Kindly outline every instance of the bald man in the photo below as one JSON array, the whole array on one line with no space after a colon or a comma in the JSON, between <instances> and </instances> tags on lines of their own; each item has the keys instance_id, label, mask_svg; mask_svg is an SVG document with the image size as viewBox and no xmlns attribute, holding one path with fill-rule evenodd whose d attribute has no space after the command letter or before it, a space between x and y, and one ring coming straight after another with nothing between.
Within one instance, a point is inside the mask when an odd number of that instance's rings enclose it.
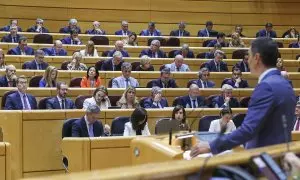
<instances>
[{"instance_id":1,"label":"bald man","mask_svg":"<svg viewBox=\"0 0 300 180\"><path fill-rule=\"evenodd\" d=\"M108 57L113 57L113 55L116 51L120 51L121 52L123 57L130 57L127 51L125 50L124 49L124 45L123 41L117 40L119 41L116 41L115 45L115 49L114 49L110 51L109 50Z\"/></svg>"},{"instance_id":2,"label":"bald man","mask_svg":"<svg viewBox=\"0 0 300 180\"><path fill-rule=\"evenodd\" d=\"M63 46L61 41L60 40L56 40L54 43L53 47L49 48L47 48L43 49L45 53L46 56L67 56L67 51L63 49Z\"/></svg>"},{"instance_id":3,"label":"bald man","mask_svg":"<svg viewBox=\"0 0 300 180\"><path fill-rule=\"evenodd\" d=\"M179 99L181 100L180 102L183 107L188 108L201 108L206 107L205 102L205 98L201 96L200 95L200 91L198 85L194 84L191 84L189 88L188 94L187 96L183 96Z\"/></svg>"},{"instance_id":4,"label":"bald man","mask_svg":"<svg viewBox=\"0 0 300 180\"><path fill-rule=\"evenodd\" d=\"M17 78L16 73L16 69L14 65L10 65L6 66L6 72L5 70L6 74L5 75L0 77L0 87L16 87L16 80Z\"/></svg>"},{"instance_id":5,"label":"bald man","mask_svg":"<svg viewBox=\"0 0 300 180\"><path fill-rule=\"evenodd\" d=\"M189 72L190 70L188 65L184 64L183 65L184 60L183 56L179 54L180 55L176 55L174 59L174 62L170 64L166 64L165 67L170 69L171 72Z\"/></svg>"},{"instance_id":6,"label":"bald man","mask_svg":"<svg viewBox=\"0 0 300 180\"><path fill-rule=\"evenodd\" d=\"M100 22L96 21L94 21L93 24L93 28L86 31L85 33L88 34L100 35L104 35L107 33L105 31L100 28Z\"/></svg>"}]
</instances>

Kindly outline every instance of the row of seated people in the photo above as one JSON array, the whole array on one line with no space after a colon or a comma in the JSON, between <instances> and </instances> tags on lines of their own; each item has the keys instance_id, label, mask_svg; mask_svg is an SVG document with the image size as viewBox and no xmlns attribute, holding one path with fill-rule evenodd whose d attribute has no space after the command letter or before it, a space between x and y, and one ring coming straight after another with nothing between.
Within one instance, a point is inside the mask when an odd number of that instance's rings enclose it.
<instances>
[{"instance_id":1,"label":"row of seated people","mask_svg":"<svg viewBox=\"0 0 300 180\"><path fill-rule=\"evenodd\" d=\"M19 76L16 83L17 87L17 91L10 91L5 94L2 100L4 105L4 109L9 110L32 110L40 108L43 109L72 109L85 107L90 104L96 104L102 109L114 108L129 109L138 107L151 108L158 108L160 109L169 107L168 101L163 97L161 88L157 86L152 87L151 92L149 92L149 97L143 98L139 101L136 95L136 89L133 87L126 88L122 96L114 96L110 98L108 90L103 86L96 88L92 96L79 96L75 104L71 99L67 97L68 93L68 85L63 82L58 82L56 86L57 88L57 96L55 97L44 98L44 100L39 102L39 106L35 97L27 93L27 80L25 76ZM246 107L249 100L249 98L241 104L232 94L233 87L227 84L224 84L221 91L221 94L210 97L206 99L200 95L199 85L195 84L191 84L187 95L176 98L172 104L174 106L179 104L186 108L209 108L228 107L236 108L242 106Z\"/></svg>"},{"instance_id":2,"label":"row of seated people","mask_svg":"<svg viewBox=\"0 0 300 180\"><path fill-rule=\"evenodd\" d=\"M218 31L213 30L213 25L214 25L212 21L206 21L204 29L198 31L197 36L200 37L214 37L217 35ZM273 29L272 23L266 23L265 28L257 32L255 36L258 37L266 37L277 38L277 33ZM143 30L139 34L142 36L160 36L162 35L161 31L157 29L154 22L148 22L148 28ZM27 32L44 33L49 33L49 31L44 25L44 20L39 18L38 18L35 25L27 29ZM78 25L78 21L75 19L70 19L67 26L59 29L59 33L70 33L71 30L75 28L78 33L82 33L81 29ZM186 23L182 22L179 22L178 29L171 31L169 35L172 36L191 36L189 31L186 30ZM91 29L85 31L86 34L104 35L106 34L105 30L101 29L100 22L94 21ZM117 35L122 35L126 36L132 33L129 29L129 23L126 21L121 21L121 29L116 31L114 34ZM282 36L284 38L296 38L299 36L299 32L293 27L289 28ZM18 31L23 31L18 25L18 20L13 19L10 20L10 24L0 28L0 31L9 31L12 26L16 26ZM242 33L243 29L242 25L236 25L233 31L235 33L242 37L247 37ZM231 36L232 34L227 35Z\"/></svg>"}]
</instances>

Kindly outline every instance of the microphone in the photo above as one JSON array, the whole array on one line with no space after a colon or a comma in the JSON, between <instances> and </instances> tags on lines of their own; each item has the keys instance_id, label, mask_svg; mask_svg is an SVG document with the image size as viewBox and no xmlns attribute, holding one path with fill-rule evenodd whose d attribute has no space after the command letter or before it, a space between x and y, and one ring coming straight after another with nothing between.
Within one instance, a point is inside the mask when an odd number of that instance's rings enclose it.
<instances>
[{"instance_id":1,"label":"microphone","mask_svg":"<svg viewBox=\"0 0 300 180\"><path fill-rule=\"evenodd\" d=\"M286 115L282 115L282 123L284 132L285 140L287 151L288 153L290 151L289 140L288 131L288 127L287 122Z\"/></svg>"},{"instance_id":2,"label":"microphone","mask_svg":"<svg viewBox=\"0 0 300 180\"><path fill-rule=\"evenodd\" d=\"M172 128L170 128L169 133L169 145L172 145Z\"/></svg>"},{"instance_id":3,"label":"microphone","mask_svg":"<svg viewBox=\"0 0 300 180\"><path fill-rule=\"evenodd\" d=\"M193 124L194 124L197 119L201 117L202 116L199 116L201 112L202 111L199 111L196 117L192 120L191 124L189 124L189 133L191 133L192 129L191 129ZM196 109L197 108L193 108L191 112L187 115L185 116L188 117L188 115L192 114Z\"/></svg>"}]
</instances>

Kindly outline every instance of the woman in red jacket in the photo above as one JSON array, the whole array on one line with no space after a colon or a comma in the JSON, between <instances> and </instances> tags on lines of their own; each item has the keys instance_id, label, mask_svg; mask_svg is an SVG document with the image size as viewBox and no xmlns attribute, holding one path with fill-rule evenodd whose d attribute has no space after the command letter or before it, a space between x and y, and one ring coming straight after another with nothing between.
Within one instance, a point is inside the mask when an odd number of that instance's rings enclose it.
<instances>
[{"instance_id":1,"label":"woman in red jacket","mask_svg":"<svg viewBox=\"0 0 300 180\"><path fill-rule=\"evenodd\" d=\"M96 66L92 66L87 69L87 74L86 76L82 78L80 86L84 88L96 88L101 86L101 79L100 79L98 70L94 67Z\"/></svg>"}]
</instances>

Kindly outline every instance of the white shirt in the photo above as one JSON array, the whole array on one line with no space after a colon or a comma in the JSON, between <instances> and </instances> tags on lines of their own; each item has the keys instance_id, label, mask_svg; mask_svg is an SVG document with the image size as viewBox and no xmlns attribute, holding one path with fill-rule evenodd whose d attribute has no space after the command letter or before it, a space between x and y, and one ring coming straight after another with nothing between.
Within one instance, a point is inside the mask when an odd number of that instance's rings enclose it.
<instances>
[{"instance_id":1,"label":"white shirt","mask_svg":"<svg viewBox=\"0 0 300 180\"><path fill-rule=\"evenodd\" d=\"M123 136L136 136L136 131L132 128L132 124L131 122L127 122L126 124L125 122L125 126ZM147 136L151 135L148 127L148 123L147 122L143 130L142 131L142 136Z\"/></svg>"},{"instance_id":2,"label":"white shirt","mask_svg":"<svg viewBox=\"0 0 300 180\"><path fill-rule=\"evenodd\" d=\"M268 69L265 71L259 76L258 83L259 84L264 77L270 72L274 70L278 70L275 68L271 68L269 69Z\"/></svg>"},{"instance_id":3,"label":"white shirt","mask_svg":"<svg viewBox=\"0 0 300 180\"><path fill-rule=\"evenodd\" d=\"M60 107L62 109L62 99L57 95L57 99L58 99L60 106ZM65 107L65 109L67 108ZM66 102L65 102L66 103ZM66 104L65 104L66 105Z\"/></svg>"},{"instance_id":4,"label":"white shirt","mask_svg":"<svg viewBox=\"0 0 300 180\"><path fill-rule=\"evenodd\" d=\"M96 49L94 49L94 53L93 56L89 55L90 54L85 55L85 51L87 50L83 49L85 50L81 50L80 53L82 56L87 57L99 57Z\"/></svg>"},{"instance_id":5,"label":"white shirt","mask_svg":"<svg viewBox=\"0 0 300 180\"><path fill-rule=\"evenodd\" d=\"M87 120L86 114L84 117L86 124L88 133L89 135L89 122Z\"/></svg>"},{"instance_id":6,"label":"white shirt","mask_svg":"<svg viewBox=\"0 0 300 180\"><path fill-rule=\"evenodd\" d=\"M213 132L220 133L221 131L221 124L220 126L221 119L216 119L218 120L213 120L210 125L209 130L209 132ZM227 124L226 130L225 133L229 133L237 129L236 128L236 127L232 120L230 120Z\"/></svg>"}]
</instances>

